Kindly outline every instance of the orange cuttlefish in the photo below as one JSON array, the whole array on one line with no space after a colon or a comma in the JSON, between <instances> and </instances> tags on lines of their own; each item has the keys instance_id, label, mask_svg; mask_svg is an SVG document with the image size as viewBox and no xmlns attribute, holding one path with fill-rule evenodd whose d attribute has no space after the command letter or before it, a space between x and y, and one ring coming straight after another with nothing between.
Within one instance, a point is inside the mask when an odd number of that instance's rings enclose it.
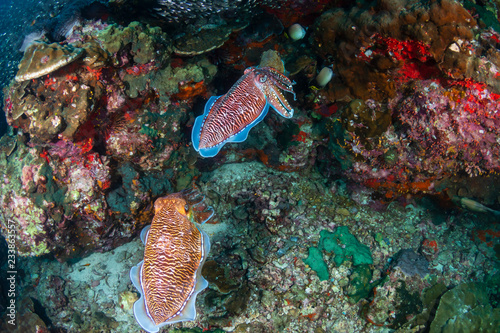
<instances>
[{"instance_id":1,"label":"orange cuttlefish","mask_svg":"<svg viewBox=\"0 0 500 333\"><path fill-rule=\"evenodd\" d=\"M143 329L148 332L158 332L162 326L182 321L194 320L196 316L195 302L197 294L207 287L208 283L201 274L202 267L210 248L209 236L195 224L192 220L202 224L213 216L213 209L204 205L204 197L196 190L186 191L180 192L156 199L154 206L155 214L151 225L143 229L140 237L145 245L144 260L130 270L131 281L141 294L140 299L134 303L134 315L136 320Z\"/></svg>"}]
</instances>

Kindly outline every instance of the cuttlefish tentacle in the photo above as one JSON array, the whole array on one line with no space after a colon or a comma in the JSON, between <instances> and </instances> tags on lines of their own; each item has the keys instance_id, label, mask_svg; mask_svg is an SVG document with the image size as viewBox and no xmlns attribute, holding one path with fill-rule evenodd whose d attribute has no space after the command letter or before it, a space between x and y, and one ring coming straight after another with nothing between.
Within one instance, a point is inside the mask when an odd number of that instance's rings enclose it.
<instances>
[{"instance_id":1,"label":"cuttlefish tentacle","mask_svg":"<svg viewBox=\"0 0 500 333\"><path fill-rule=\"evenodd\" d=\"M266 95L267 97L267 102L281 115L286 118L291 118L293 115L293 110L281 92L282 91L276 90L278 89L270 88L270 93Z\"/></svg>"},{"instance_id":2,"label":"cuttlefish tentacle","mask_svg":"<svg viewBox=\"0 0 500 333\"><path fill-rule=\"evenodd\" d=\"M286 118L291 118L293 115L293 109L288 102L281 91L285 91L291 93L296 97L292 87L293 83L285 76L272 68L263 68L261 71L261 75L266 78L262 84L267 101L273 108L277 112L282 116Z\"/></svg>"},{"instance_id":3,"label":"cuttlefish tentacle","mask_svg":"<svg viewBox=\"0 0 500 333\"><path fill-rule=\"evenodd\" d=\"M272 84L276 86L280 89L293 94L295 97L295 94L293 90L293 83L286 76L274 69L269 67L265 67L260 70L262 71L266 71L269 73L269 77L272 82Z\"/></svg>"},{"instance_id":4,"label":"cuttlefish tentacle","mask_svg":"<svg viewBox=\"0 0 500 333\"><path fill-rule=\"evenodd\" d=\"M256 71L258 73L256 81L258 86L262 89L268 103L282 116L286 118L291 118L293 115L293 109L286 100L281 91L281 90L292 93L295 97L292 87L292 82L285 76L274 69L269 67L265 67Z\"/></svg>"}]
</instances>

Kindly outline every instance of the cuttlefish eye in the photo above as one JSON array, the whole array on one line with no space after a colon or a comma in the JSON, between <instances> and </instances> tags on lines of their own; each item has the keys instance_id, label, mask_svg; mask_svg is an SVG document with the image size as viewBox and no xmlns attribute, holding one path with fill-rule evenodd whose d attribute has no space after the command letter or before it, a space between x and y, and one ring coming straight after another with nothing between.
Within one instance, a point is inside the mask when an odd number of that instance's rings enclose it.
<instances>
[{"instance_id":1,"label":"cuttlefish eye","mask_svg":"<svg viewBox=\"0 0 500 333\"><path fill-rule=\"evenodd\" d=\"M183 215L187 215L188 214L189 206L188 204L184 204L183 205L184 201L180 201L182 202L177 202L174 207L179 213Z\"/></svg>"},{"instance_id":2,"label":"cuttlefish eye","mask_svg":"<svg viewBox=\"0 0 500 333\"><path fill-rule=\"evenodd\" d=\"M267 75L263 75L265 76L261 76L259 80L260 80L261 83L263 83L267 81Z\"/></svg>"}]
</instances>

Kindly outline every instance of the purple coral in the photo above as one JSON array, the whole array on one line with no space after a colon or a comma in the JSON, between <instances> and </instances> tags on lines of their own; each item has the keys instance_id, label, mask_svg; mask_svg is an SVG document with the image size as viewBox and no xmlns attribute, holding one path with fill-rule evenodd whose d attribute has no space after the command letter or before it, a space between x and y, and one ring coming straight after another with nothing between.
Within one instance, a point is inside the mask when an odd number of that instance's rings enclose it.
<instances>
[{"instance_id":1,"label":"purple coral","mask_svg":"<svg viewBox=\"0 0 500 333\"><path fill-rule=\"evenodd\" d=\"M359 181L369 181L375 179L381 179L406 183L413 182L421 182L440 179L450 174L465 173L471 176L500 170L500 111L498 103L500 95L492 92L483 84L469 80L441 83L434 80L425 80L414 83L412 93L397 96L387 104L395 122L378 138L364 138L361 142L358 137L350 141L351 148L363 159L358 159L354 164L354 172L351 176ZM432 191L432 186L424 189Z\"/></svg>"},{"instance_id":2,"label":"purple coral","mask_svg":"<svg viewBox=\"0 0 500 333\"><path fill-rule=\"evenodd\" d=\"M500 116L498 102L500 96L477 84L466 84L463 88L457 85L446 88L433 81L422 81L417 84L415 93L404 99L396 106L396 112L404 128L405 136L425 150L427 157L431 159L429 165L422 164L428 159L421 161L415 157L415 167L420 165L428 170L432 170L436 173L465 171L470 175L499 169L500 148L496 143L500 140Z\"/></svg>"}]
</instances>

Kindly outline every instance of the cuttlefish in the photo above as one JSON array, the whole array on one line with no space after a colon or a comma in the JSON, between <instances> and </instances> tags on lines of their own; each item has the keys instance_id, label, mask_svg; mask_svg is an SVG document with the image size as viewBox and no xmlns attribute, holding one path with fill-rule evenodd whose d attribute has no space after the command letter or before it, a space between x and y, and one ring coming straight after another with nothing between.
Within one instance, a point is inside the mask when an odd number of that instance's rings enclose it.
<instances>
[{"instance_id":1,"label":"cuttlefish","mask_svg":"<svg viewBox=\"0 0 500 333\"><path fill-rule=\"evenodd\" d=\"M272 67L250 67L245 70L243 75L230 89L225 95L211 97L205 105L204 113L195 120L192 132L192 141L194 149L203 157L214 157L227 142L242 142L247 139L249 131L265 117L270 106L279 114L285 118L292 118L294 111L284 96L282 91L295 95L292 87L293 83L284 74Z\"/></svg>"},{"instance_id":2,"label":"cuttlefish","mask_svg":"<svg viewBox=\"0 0 500 333\"><path fill-rule=\"evenodd\" d=\"M195 302L197 294L207 287L208 283L201 274L202 267L210 248L209 236L195 224L192 219L200 223L204 223L213 216L213 210L202 203L204 197L197 191L184 191L156 199L154 207L155 214L151 224L142 230L140 237L145 245L144 260L130 270L131 281L141 294L140 299L134 303L134 315L136 320L143 329L148 332L158 332L162 326L182 321L194 320L196 316Z\"/></svg>"}]
</instances>

